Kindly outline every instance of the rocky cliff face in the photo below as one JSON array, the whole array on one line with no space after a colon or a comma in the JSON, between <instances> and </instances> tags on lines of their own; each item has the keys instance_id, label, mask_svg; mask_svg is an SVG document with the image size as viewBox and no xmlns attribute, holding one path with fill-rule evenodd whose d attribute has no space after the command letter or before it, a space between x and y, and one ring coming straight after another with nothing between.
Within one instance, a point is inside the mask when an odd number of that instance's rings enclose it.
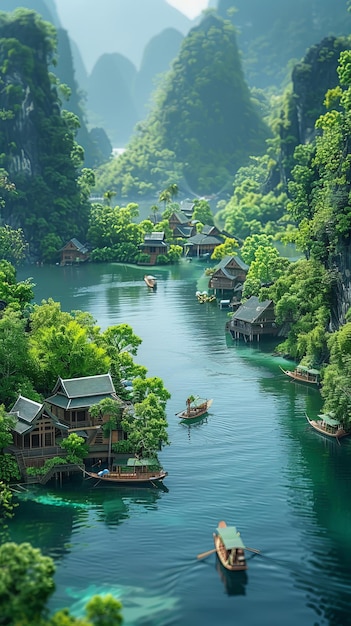
<instances>
[{"instance_id":1,"label":"rocky cliff face","mask_svg":"<svg viewBox=\"0 0 351 626\"><path fill-rule=\"evenodd\" d=\"M290 172L293 165L293 154L297 145L311 142L315 136L315 122L326 110L324 104L325 95L328 89L335 87L338 83L337 69L340 51L350 48L347 39L330 37L312 47L307 53L303 61L295 66L292 73L292 91L286 109L282 115L282 120L280 129L281 147L281 178L284 182L290 178Z\"/></svg>"},{"instance_id":2,"label":"rocky cliff face","mask_svg":"<svg viewBox=\"0 0 351 626\"><path fill-rule=\"evenodd\" d=\"M339 254L335 255L330 264L330 268L335 274L336 279L332 291L332 304L331 309L330 332L333 332L339 329L346 322L346 315L351 306L351 244L349 240L342 246L340 248Z\"/></svg>"}]
</instances>

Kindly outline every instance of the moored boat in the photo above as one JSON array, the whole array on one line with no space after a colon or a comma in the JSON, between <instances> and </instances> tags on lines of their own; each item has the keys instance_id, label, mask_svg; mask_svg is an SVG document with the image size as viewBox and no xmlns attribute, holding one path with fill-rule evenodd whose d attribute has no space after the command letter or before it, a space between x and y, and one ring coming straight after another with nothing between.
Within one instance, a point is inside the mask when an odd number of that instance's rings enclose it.
<instances>
[{"instance_id":1,"label":"moored boat","mask_svg":"<svg viewBox=\"0 0 351 626\"><path fill-rule=\"evenodd\" d=\"M346 430L343 426L341 422L332 415L327 413L317 415L321 419L316 420L310 419L306 412L306 417L310 425L318 432L330 438L339 439L351 435L351 430Z\"/></svg>"},{"instance_id":2,"label":"moored boat","mask_svg":"<svg viewBox=\"0 0 351 626\"><path fill-rule=\"evenodd\" d=\"M157 287L157 278L151 275L145 275L144 278L144 280L147 286L155 290Z\"/></svg>"},{"instance_id":3,"label":"moored boat","mask_svg":"<svg viewBox=\"0 0 351 626\"><path fill-rule=\"evenodd\" d=\"M227 526L226 521L220 521L217 528L217 532L213 534L214 542L217 555L219 560L225 569L229 571L242 571L247 569L247 565L244 550L245 550L245 546L241 538L240 534L235 526Z\"/></svg>"},{"instance_id":4,"label":"moored boat","mask_svg":"<svg viewBox=\"0 0 351 626\"><path fill-rule=\"evenodd\" d=\"M292 379L297 382L301 382L306 383L313 385L319 386L320 382L320 371L316 369L312 368L308 368L302 365L297 365L295 369L291 371L292 370L286 370L281 367L280 368L283 372L285 374Z\"/></svg>"},{"instance_id":5,"label":"moored boat","mask_svg":"<svg viewBox=\"0 0 351 626\"><path fill-rule=\"evenodd\" d=\"M143 459L129 458L126 465L113 465L112 470L104 469L98 472L85 471L85 475L89 478L97 480L96 485L110 485L108 486L118 485L122 486L131 485L142 487L157 487L168 474L161 468L156 466L152 459Z\"/></svg>"},{"instance_id":6,"label":"moored boat","mask_svg":"<svg viewBox=\"0 0 351 626\"><path fill-rule=\"evenodd\" d=\"M205 414L209 409L213 403L213 399L205 399L198 396L190 396L186 401L186 409L176 414L180 419L193 419Z\"/></svg>"}]
</instances>

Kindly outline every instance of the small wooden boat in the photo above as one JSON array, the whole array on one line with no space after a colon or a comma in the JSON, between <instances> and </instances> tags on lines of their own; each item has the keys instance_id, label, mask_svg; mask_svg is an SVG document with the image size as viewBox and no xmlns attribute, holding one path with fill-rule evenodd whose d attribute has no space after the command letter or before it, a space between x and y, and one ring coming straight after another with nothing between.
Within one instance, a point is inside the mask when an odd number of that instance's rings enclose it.
<instances>
[{"instance_id":1,"label":"small wooden boat","mask_svg":"<svg viewBox=\"0 0 351 626\"><path fill-rule=\"evenodd\" d=\"M281 367L280 368L283 372L285 374L295 381L298 382L307 383L313 385L320 386L320 371L316 369L308 368L306 366L298 365L293 371L289 370L286 370Z\"/></svg>"},{"instance_id":2,"label":"small wooden boat","mask_svg":"<svg viewBox=\"0 0 351 626\"><path fill-rule=\"evenodd\" d=\"M247 565L244 551L245 547L240 535L235 526L227 526L226 521L220 521L217 528L217 532L213 534L214 542L217 555L220 562L227 571L242 571L247 569Z\"/></svg>"},{"instance_id":3,"label":"small wooden boat","mask_svg":"<svg viewBox=\"0 0 351 626\"><path fill-rule=\"evenodd\" d=\"M126 486L124 485L142 487L157 487L168 474L161 468L155 469L155 464L152 460L146 459L129 458L126 465L113 466L112 470L104 469L98 472L91 472L85 471L85 475L89 478L97 480L96 486L100 484L111 486L115 485Z\"/></svg>"},{"instance_id":4,"label":"small wooden boat","mask_svg":"<svg viewBox=\"0 0 351 626\"><path fill-rule=\"evenodd\" d=\"M193 419L201 416L205 414L209 409L213 403L213 399L204 399L197 396L190 396L186 401L186 409L176 414L180 419Z\"/></svg>"},{"instance_id":5,"label":"small wooden boat","mask_svg":"<svg viewBox=\"0 0 351 626\"><path fill-rule=\"evenodd\" d=\"M151 275L145 275L144 278L144 280L147 286L155 290L157 287L157 278Z\"/></svg>"},{"instance_id":6,"label":"small wooden boat","mask_svg":"<svg viewBox=\"0 0 351 626\"><path fill-rule=\"evenodd\" d=\"M321 419L316 420L310 419L306 412L305 414L309 424L318 432L330 438L339 439L343 437L351 435L351 430L346 431L340 421L336 419L330 414L320 414L317 416Z\"/></svg>"}]
</instances>

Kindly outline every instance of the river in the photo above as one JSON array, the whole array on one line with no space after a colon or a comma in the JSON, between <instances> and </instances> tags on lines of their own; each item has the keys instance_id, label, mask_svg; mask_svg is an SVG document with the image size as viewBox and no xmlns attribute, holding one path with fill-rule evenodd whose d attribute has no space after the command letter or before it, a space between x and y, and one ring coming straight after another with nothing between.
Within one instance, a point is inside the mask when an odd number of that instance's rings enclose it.
<instances>
[{"instance_id":1,"label":"river","mask_svg":"<svg viewBox=\"0 0 351 626\"><path fill-rule=\"evenodd\" d=\"M319 391L291 382L278 367L292 364L273 356L273 343L249 344L232 341L224 331L228 313L212 303L198 304L194 292L203 286L203 264L182 262L179 266L152 268L159 281L157 291L148 290L143 280L144 269L116 264L22 268L17 279L34 278L36 303L49 297L61 302L62 309L90 311L101 328L127 322L143 340L135 360L148 368L148 376L160 376L171 395L167 408L170 443L159 456L168 476L165 481L166 490L117 488L99 489L80 479L61 487L31 488L20 501L10 528L13 541L29 541L56 561L56 589L49 606L53 611L66 606L77 616L91 595L111 592L123 602L124 626L225 626L235 624L242 626L351 625L351 502L349 489L351 470L351 440L329 441L311 430L305 419L305 411L315 416L322 405ZM247 553L248 575L225 577L213 554L199 561L197 555L214 547L212 534L221 519L238 527L246 545L260 550L260 554ZM193 426L182 424L174 414L184 408L185 398L192 393L214 398L208 418Z\"/></svg>"}]
</instances>

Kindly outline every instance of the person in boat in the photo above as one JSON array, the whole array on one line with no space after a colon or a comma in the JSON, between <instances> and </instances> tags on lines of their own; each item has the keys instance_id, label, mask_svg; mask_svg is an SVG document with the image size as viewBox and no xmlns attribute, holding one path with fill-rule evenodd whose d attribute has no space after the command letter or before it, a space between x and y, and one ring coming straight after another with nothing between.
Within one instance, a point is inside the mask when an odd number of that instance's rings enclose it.
<instances>
[{"instance_id":1,"label":"person in boat","mask_svg":"<svg viewBox=\"0 0 351 626\"><path fill-rule=\"evenodd\" d=\"M232 566L235 564L236 560L236 556L237 550L233 548L229 551L228 564Z\"/></svg>"},{"instance_id":2,"label":"person in boat","mask_svg":"<svg viewBox=\"0 0 351 626\"><path fill-rule=\"evenodd\" d=\"M110 473L108 469L106 469L108 468L104 469L98 472L98 476L102 477L108 475Z\"/></svg>"},{"instance_id":3,"label":"person in boat","mask_svg":"<svg viewBox=\"0 0 351 626\"><path fill-rule=\"evenodd\" d=\"M245 561L245 558L244 551L242 548L238 548L237 553L237 559L238 565L243 565Z\"/></svg>"}]
</instances>

